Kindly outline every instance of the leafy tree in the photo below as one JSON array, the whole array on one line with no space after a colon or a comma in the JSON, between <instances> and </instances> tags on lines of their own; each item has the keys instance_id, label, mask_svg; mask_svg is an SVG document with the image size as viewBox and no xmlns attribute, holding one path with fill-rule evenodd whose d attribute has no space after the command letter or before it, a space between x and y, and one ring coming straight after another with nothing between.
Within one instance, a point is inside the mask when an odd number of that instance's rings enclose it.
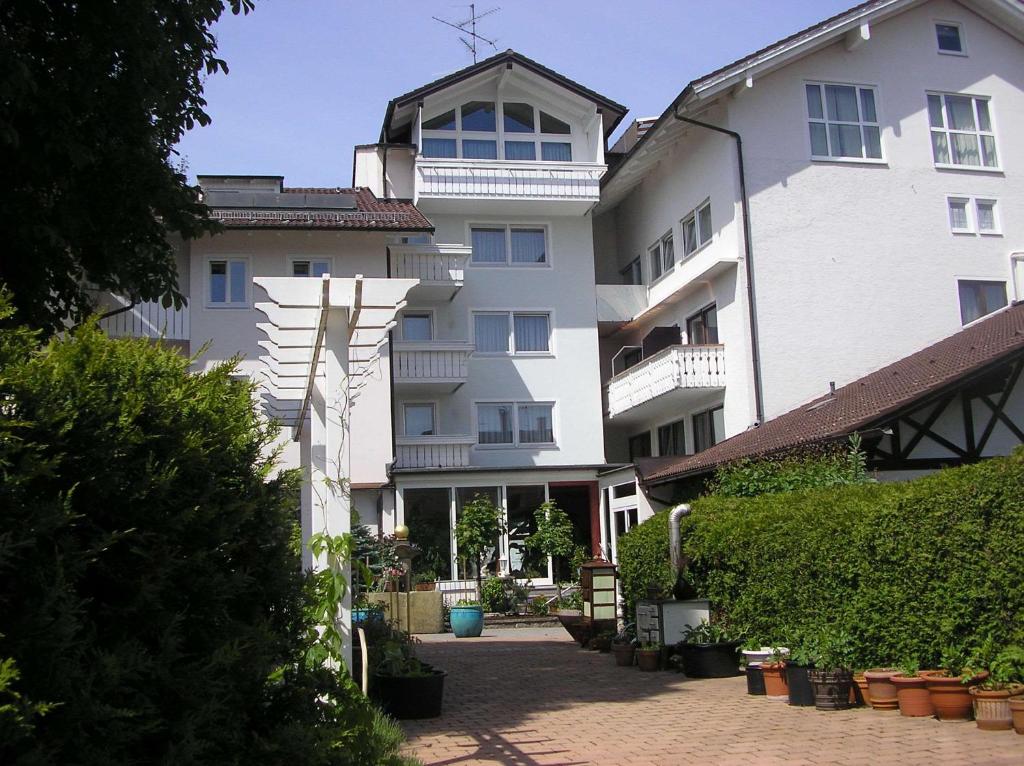
<instances>
[{"instance_id":1,"label":"leafy tree","mask_svg":"<svg viewBox=\"0 0 1024 766\"><path fill-rule=\"evenodd\" d=\"M216 55L216 40L210 29L228 5L234 14L251 11L253 0L20 0L0 3L0 164L5 179L0 187L0 230L4 231L5 253L0 262L0 282L12 290L20 321L53 332L66 320L79 321L94 308L92 287L137 300L164 300L166 305L182 305L169 231L190 239L217 228L182 169L171 164L174 147L186 130L210 123L203 94L203 77L228 68Z\"/></svg>"},{"instance_id":2,"label":"leafy tree","mask_svg":"<svg viewBox=\"0 0 1024 766\"><path fill-rule=\"evenodd\" d=\"M476 565L477 599L482 597L482 574L485 553L497 546L497 539L504 531L501 509L486 495L478 494L464 506L460 518L455 527L455 535L460 557L473 561Z\"/></svg>"},{"instance_id":3,"label":"leafy tree","mask_svg":"<svg viewBox=\"0 0 1024 766\"><path fill-rule=\"evenodd\" d=\"M559 600L561 599L561 584L558 577L558 558L572 556L576 548L573 537L573 525L567 514L552 500L547 500L535 511L536 531L526 539L526 546L543 554L551 557Z\"/></svg>"}]
</instances>

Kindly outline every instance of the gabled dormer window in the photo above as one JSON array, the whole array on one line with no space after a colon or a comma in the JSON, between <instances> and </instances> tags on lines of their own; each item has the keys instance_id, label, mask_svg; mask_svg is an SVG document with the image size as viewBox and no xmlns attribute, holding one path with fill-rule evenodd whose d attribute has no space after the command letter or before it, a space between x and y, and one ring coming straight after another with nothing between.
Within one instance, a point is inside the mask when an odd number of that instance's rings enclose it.
<instances>
[{"instance_id":1,"label":"gabled dormer window","mask_svg":"<svg viewBox=\"0 0 1024 766\"><path fill-rule=\"evenodd\" d=\"M423 120L422 125L421 151L424 157L458 159L519 161L572 162L571 125L527 102L510 102L469 101L456 108Z\"/></svg>"}]
</instances>

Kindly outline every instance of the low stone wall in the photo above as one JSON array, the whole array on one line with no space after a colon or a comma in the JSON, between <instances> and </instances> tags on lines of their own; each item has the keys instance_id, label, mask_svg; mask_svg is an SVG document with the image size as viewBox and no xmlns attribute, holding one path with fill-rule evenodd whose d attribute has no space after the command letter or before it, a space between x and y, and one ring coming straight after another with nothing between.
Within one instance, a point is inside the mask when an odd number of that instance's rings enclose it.
<instances>
[{"instance_id":1,"label":"low stone wall","mask_svg":"<svg viewBox=\"0 0 1024 766\"><path fill-rule=\"evenodd\" d=\"M442 593L438 591L415 591L411 593L371 593L366 595L370 603L379 603L385 606L387 618L400 628L414 634L443 633Z\"/></svg>"}]
</instances>

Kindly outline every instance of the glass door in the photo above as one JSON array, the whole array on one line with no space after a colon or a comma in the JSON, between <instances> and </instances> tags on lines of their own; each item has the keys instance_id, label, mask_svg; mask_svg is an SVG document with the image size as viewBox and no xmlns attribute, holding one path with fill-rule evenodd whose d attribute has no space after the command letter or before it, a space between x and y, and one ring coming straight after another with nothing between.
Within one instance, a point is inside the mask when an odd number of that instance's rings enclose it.
<instances>
[{"instance_id":1,"label":"glass door","mask_svg":"<svg viewBox=\"0 0 1024 766\"><path fill-rule=\"evenodd\" d=\"M507 573L521 581L532 580L534 584L551 584L551 563L550 558L526 546L526 539L537 530L535 515L536 511L547 498L547 485L511 485L506 487Z\"/></svg>"}]
</instances>

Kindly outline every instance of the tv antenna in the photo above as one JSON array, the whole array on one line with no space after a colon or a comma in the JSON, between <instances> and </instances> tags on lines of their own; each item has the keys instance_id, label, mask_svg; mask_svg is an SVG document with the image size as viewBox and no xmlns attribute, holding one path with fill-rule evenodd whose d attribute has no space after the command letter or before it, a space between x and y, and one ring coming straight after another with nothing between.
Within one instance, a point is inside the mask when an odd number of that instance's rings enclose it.
<instances>
[{"instance_id":1,"label":"tv antenna","mask_svg":"<svg viewBox=\"0 0 1024 766\"><path fill-rule=\"evenodd\" d=\"M487 44L496 50L496 39L489 39L476 32L476 21L499 11L499 6L477 15L475 9L475 4L470 4L471 17L461 22L451 22L432 15L432 19L455 29L465 35L458 38L472 54L474 63L477 63L477 44L478 40Z\"/></svg>"}]
</instances>

